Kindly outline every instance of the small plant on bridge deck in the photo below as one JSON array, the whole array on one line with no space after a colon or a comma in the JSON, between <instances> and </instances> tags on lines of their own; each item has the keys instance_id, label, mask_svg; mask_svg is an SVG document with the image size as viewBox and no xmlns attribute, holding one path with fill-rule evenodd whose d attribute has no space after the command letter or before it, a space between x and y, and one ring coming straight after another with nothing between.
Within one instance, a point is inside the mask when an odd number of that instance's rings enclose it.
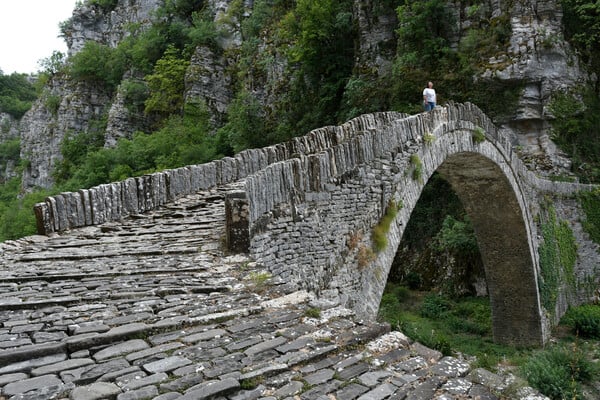
<instances>
[{"instance_id":1,"label":"small plant on bridge deck","mask_svg":"<svg viewBox=\"0 0 600 400\"><path fill-rule=\"evenodd\" d=\"M310 318L319 319L321 316L321 310L318 308L312 307L314 308L310 308L305 311L305 316Z\"/></svg>"},{"instance_id":2,"label":"small plant on bridge deck","mask_svg":"<svg viewBox=\"0 0 600 400\"><path fill-rule=\"evenodd\" d=\"M397 203L393 200L390 200L386 209L385 213L377 225L373 228L372 235L373 248L375 252L379 252L385 249L388 243L387 238L387 234L389 231L391 224L397 215L398 211L402 208L402 203Z\"/></svg>"},{"instance_id":3,"label":"small plant on bridge deck","mask_svg":"<svg viewBox=\"0 0 600 400\"><path fill-rule=\"evenodd\" d=\"M268 280L272 277L270 273L266 272L252 272L249 274L249 278L253 285L255 291L260 292L264 292L266 289L268 282Z\"/></svg>"},{"instance_id":4,"label":"small plant on bridge deck","mask_svg":"<svg viewBox=\"0 0 600 400\"><path fill-rule=\"evenodd\" d=\"M486 139L484 128L478 127L472 131L472 139L474 143L478 144L484 142Z\"/></svg>"},{"instance_id":5,"label":"small plant on bridge deck","mask_svg":"<svg viewBox=\"0 0 600 400\"><path fill-rule=\"evenodd\" d=\"M422 181L423 167L422 161L421 160L417 154L411 154L410 161L410 162L413 167L412 176L413 180L416 180L420 182Z\"/></svg>"}]
</instances>

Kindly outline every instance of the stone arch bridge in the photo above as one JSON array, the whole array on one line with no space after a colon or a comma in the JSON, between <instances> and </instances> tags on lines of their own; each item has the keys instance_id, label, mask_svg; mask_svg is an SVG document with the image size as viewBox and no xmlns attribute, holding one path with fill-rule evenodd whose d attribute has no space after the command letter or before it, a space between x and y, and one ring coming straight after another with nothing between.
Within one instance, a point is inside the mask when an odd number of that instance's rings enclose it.
<instances>
[{"instance_id":1,"label":"stone arch bridge","mask_svg":"<svg viewBox=\"0 0 600 400\"><path fill-rule=\"evenodd\" d=\"M264 148L244 151L234 157L162 172L51 197L35 207L39 232L46 235L88 225L96 225L149 211L188 194L238 182L226 195L227 243L233 251L247 252L274 275L301 289L306 289L349 306L366 319L376 315L392 262L409 218L429 177L437 170L447 179L461 200L473 223L482 256L491 303L495 341L523 345L542 345L549 334L549 330L570 304L582 303L589 295L589 288L599 281L594 269L598 262L598 248L586 238L578 221L582 218L573 194L591 187L584 185L553 182L539 178L525 167L515 151L511 138L499 131L485 114L474 105L467 103L438 107L433 112L410 116L393 112L364 115L339 126L328 126L287 142ZM557 290L555 308L550 310L542 306L540 288L544 278L540 267L538 251L542 235L537 220L543 198L554 200L558 215L568 220L579 242L579 254L574 273L576 282L588 282L587 286L561 284ZM370 232L381 220L391 203L399 208L387 234L388 246L378 252L370 251L365 262L364 251L372 248Z\"/></svg>"}]
</instances>

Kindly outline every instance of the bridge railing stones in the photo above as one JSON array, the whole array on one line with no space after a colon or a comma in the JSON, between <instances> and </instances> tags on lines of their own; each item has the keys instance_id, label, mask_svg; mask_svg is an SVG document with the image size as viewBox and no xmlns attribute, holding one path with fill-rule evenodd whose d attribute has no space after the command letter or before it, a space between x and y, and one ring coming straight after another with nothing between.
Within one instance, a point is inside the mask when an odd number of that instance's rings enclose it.
<instances>
[{"instance_id":1,"label":"bridge railing stones","mask_svg":"<svg viewBox=\"0 0 600 400\"><path fill-rule=\"evenodd\" d=\"M354 170L357 166L368 163L397 150L404 150L413 145L422 143L425 133L440 135L457 129L457 124L473 123L467 128L481 127L492 140L502 147L502 153L510 155L512 151L510 142L500 135L492 122L481 110L471 103L453 104L430 113L408 116L399 114L397 119L383 121L378 127L370 126L356 126L356 132L346 140L321 151L301 155L297 158L274 163L254 174L246 179L246 189L250 206L250 232L259 230L261 225L259 219L270 212L275 205L286 202L302 201L306 193L324 191L327 185Z\"/></svg>"},{"instance_id":2,"label":"bridge railing stones","mask_svg":"<svg viewBox=\"0 0 600 400\"><path fill-rule=\"evenodd\" d=\"M316 129L304 136L295 138L290 141L258 149L245 150L232 157L228 157L208 163L168 170L72 192L67 192L52 196L34 206L38 233L45 235L85 226L96 225L152 210L186 195L243 179L265 168L269 165L300 156L318 153L350 139L357 131L377 129L393 120L406 115L394 112L364 115L351 120L340 126L328 126Z\"/></svg>"}]
</instances>

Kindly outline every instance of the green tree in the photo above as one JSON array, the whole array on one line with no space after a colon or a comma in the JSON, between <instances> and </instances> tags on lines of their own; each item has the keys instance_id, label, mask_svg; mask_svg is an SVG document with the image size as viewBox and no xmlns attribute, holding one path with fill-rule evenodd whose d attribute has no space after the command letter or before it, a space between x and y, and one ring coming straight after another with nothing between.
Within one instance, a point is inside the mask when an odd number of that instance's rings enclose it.
<instances>
[{"instance_id":1,"label":"green tree","mask_svg":"<svg viewBox=\"0 0 600 400\"><path fill-rule=\"evenodd\" d=\"M299 0L293 10L285 16L280 25L281 41L291 43L286 53L291 65L290 73L292 77L289 91L280 103L276 105L279 121L278 138L284 139L286 135L294 136L306 133L316 127L339 122L337 116L343 96L344 89L351 74L354 61L354 43L355 31L352 22L352 1L346 0L341 1L327 0L323 1L311 0Z\"/></svg>"},{"instance_id":2,"label":"green tree","mask_svg":"<svg viewBox=\"0 0 600 400\"><path fill-rule=\"evenodd\" d=\"M123 52L113 49L108 46L92 41L88 41L80 51L71 58L70 75L77 80L86 81L104 85L109 90L114 90L120 82L127 67L127 62Z\"/></svg>"},{"instance_id":3,"label":"green tree","mask_svg":"<svg viewBox=\"0 0 600 400\"><path fill-rule=\"evenodd\" d=\"M21 118L31 107L32 101L37 98L37 94L35 88L25 74L14 73L10 75L4 75L0 70L0 112L5 112L17 119Z\"/></svg>"},{"instance_id":4,"label":"green tree","mask_svg":"<svg viewBox=\"0 0 600 400\"><path fill-rule=\"evenodd\" d=\"M151 75L145 76L150 90L150 95L145 104L145 113L156 113L162 115L168 115L172 113L182 114L183 110L185 82L185 74L190 62L182 58L179 51L173 47L169 47L162 58L158 60Z\"/></svg>"},{"instance_id":5,"label":"green tree","mask_svg":"<svg viewBox=\"0 0 600 400\"><path fill-rule=\"evenodd\" d=\"M219 135L225 136L227 141L235 152L250 148L258 148L268 145L272 140L265 124L264 111L262 106L248 91L242 91L230 105L227 114L228 122L219 130Z\"/></svg>"},{"instance_id":6,"label":"green tree","mask_svg":"<svg viewBox=\"0 0 600 400\"><path fill-rule=\"evenodd\" d=\"M580 0L562 0L562 4L564 12L564 23L566 36L575 46L580 52L585 62L587 62L592 72L600 76L600 2L594 0L590 1ZM600 85L597 78L595 89L596 93L600 93Z\"/></svg>"}]
</instances>

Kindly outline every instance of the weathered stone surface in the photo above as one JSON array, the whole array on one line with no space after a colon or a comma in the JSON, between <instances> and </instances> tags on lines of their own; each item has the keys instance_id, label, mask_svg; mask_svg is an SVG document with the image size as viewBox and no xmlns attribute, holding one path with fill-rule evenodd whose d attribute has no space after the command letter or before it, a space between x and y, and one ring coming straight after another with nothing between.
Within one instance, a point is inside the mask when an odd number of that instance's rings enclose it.
<instances>
[{"instance_id":1,"label":"weathered stone surface","mask_svg":"<svg viewBox=\"0 0 600 400\"><path fill-rule=\"evenodd\" d=\"M146 349L150 347L144 340L139 339L135 339L109 347L94 354L93 356L96 361L101 361L120 356L134 352Z\"/></svg>"},{"instance_id":2,"label":"weathered stone surface","mask_svg":"<svg viewBox=\"0 0 600 400\"><path fill-rule=\"evenodd\" d=\"M43 388L62 385L62 381L54 375L45 375L32 378L24 379L20 381L10 383L3 387L2 393L9 396L24 393L38 389Z\"/></svg>"},{"instance_id":3,"label":"weathered stone surface","mask_svg":"<svg viewBox=\"0 0 600 400\"><path fill-rule=\"evenodd\" d=\"M218 394L225 394L239 388L240 384L235 378L227 378L222 380L214 380L205 382L191 388L180 398L183 400L198 400L207 399Z\"/></svg>"},{"instance_id":4,"label":"weathered stone surface","mask_svg":"<svg viewBox=\"0 0 600 400\"><path fill-rule=\"evenodd\" d=\"M109 398L117 396L121 393L121 389L113 383L102 382L98 382L92 384L88 386L84 386L75 388L71 393L71 400L97 400Z\"/></svg>"},{"instance_id":5,"label":"weathered stone surface","mask_svg":"<svg viewBox=\"0 0 600 400\"><path fill-rule=\"evenodd\" d=\"M188 365L192 363L192 361L186 358L177 356L174 356L159 360L149 363L143 365L144 370L151 373L166 372L172 371L178 368Z\"/></svg>"}]
</instances>

